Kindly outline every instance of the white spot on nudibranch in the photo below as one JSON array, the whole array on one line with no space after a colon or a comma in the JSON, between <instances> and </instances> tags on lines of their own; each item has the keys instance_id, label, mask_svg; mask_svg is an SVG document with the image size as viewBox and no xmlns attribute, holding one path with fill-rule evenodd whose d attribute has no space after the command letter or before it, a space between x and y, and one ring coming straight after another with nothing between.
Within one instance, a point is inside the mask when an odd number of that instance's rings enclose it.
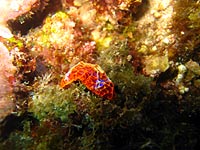
<instances>
[{"instance_id":1,"label":"white spot on nudibranch","mask_svg":"<svg viewBox=\"0 0 200 150\"><path fill-rule=\"evenodd\" d=\"M65 76L64 80L67 81L69 81L69 76L71 72L72 71L70 71L66 73Z\"/></svg>"}]
</instances>

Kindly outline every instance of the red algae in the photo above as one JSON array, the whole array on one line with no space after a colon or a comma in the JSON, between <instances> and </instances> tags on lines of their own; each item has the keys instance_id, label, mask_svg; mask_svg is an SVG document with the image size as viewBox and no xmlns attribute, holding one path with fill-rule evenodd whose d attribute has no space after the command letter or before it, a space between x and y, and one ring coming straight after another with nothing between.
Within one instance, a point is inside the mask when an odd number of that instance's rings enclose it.
<instances>
[{"instance_id":1,"label":"red algae","mask_svg":"<svg viewBox=\"0 0 200 150\"><path fill-rule=\"evenodd\" d=\"M101 67L96 64L84 63L83 61L80 62L74 66L66 73L65 78L62 79L60 84L63 89L73 82L79 80L91 91L97 95L98 95L101 97L103 97L111 100L113 98L114 92L114 85L111 80L107 77L106 73L103 71Z\"/></svg>"}]
</instances>

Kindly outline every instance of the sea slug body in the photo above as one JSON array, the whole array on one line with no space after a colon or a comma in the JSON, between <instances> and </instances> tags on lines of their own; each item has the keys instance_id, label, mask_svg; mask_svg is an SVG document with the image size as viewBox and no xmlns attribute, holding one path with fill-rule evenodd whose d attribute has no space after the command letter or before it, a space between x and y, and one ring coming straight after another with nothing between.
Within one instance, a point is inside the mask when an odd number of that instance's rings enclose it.
<instances>
[{"instance_id":1,"label":"sea slug body","mask_svg":"<svg viewBox=\"0 0 200 150\"><path fill-rule=\"evenodd\" d=\"M75 81L80 80L87 88L98 96L106 98L110 100L113 99L114 91L114 85L110 79L108 78L106 74L99 65L96 64L86 63L82 61L81 61L70 69L65 75L65 76L61 81L60 86L63 88L65 88L70 84Z\"/></svg>"}]
</instances>

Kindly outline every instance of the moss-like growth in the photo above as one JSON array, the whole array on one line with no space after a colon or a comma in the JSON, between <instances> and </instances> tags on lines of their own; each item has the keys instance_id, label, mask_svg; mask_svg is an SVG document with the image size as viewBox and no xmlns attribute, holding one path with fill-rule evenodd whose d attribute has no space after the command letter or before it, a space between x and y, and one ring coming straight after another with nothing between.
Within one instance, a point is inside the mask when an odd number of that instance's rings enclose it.
<instances>
[{"instance_id":1,"label":"moss-like growth","mask_svg":"<svg viewBox=\"0 0 200 150\"><path fill-rule=\"evenodd\" d=\"M191 54L192 56L193 51L200 43L200 38L199 34L200 30L200 18L199 20L200 6L199 1L194 1L196 0L191 1L183 0L179 0L175 2L174 7L173 23L174 29L173 28L174 33L176 33L179 38L177 39L180 44L178 50L176 48L176 54L180 57L176 57L179 59L181 56L182 62L183 63L189 61Z\"/></svg>"},{"instance_id":2,"label":"moss-like growth","mask_svg":"<svg viewBox=\"0 0 200 150\"><path fill-rule=\"evenodd\" d=\"M124 98L131 100L132 99L137 99L140 97L137 97L139 93L143 95L147 95L150 94L151 91L150 84L152 80L151 78L145 77L142 75L137 75L133 73L133 70L131 65L125 65L127 66L120 67L116 67L115 70L117 71L113 71L109 74L110 76L110 77L113 81L117 87L121 96Z\"/></svg>"},{"instance_id":3,"label":"moss-like growth","mask_svg":"<svg viewBox=\"0 0 200 150\"><path fill-rule=\"evenodd\" d=\"M73 101L76 95L75 90L76 92L76 86L72 86L70 89L66 89L66 90L60 88L59 85L47 85L41 84L38 88L38 89L34 91L34 94L32 98L32 102L31 102L29 111L33 113L36 118L40 120L50 119L54 118L55 119L60 119L60 120L65 122L68 121L69 117L69 115L74 113L76 109L76 107Z\"/></svg>"},{"instance_id":4,"label":"moss-like growth","mask_svg":"<svg viewBox=\"0 0 200 150\"><path fill-rule=\"evenodd\" d=\"M125 26L125 28L123 30L123 35L127 38L132 42L135 41L136 37L134 37L134 32L136 31L136 27L134 26L137 26L133 23L129 24L131 25Z\"/></svg>"},{"instance_id":5,"label":"moss-like growth","mask_svg":"<svg viewBox=\"0 0 200 150\"><path fill-rule=\"evenodd\" d=\"M190 19L190 23L189 27L195 29L199 29L200 27L200 19L199 19L200 17L199 13L200 15L200 6L198 6L199 4L199 2L196 3L198 4L194 4L194 9L191 10L188 16L189 21Z\"/></svg>"},{"instance_id":6,"label":"moss-like growth","mask_svg":"<svg viewBox=\"0 0 200 150\"><path fill-rule=\"evenodd\" d=\"M31 127L31 122L26 120L25 119L22 123L22 126L23 130L21 131L16 131L12 133L11 134L8 139L0 144L0 149L3 150L11 149L20 150L20 149L23 150L31 150L32 145L34 144L33 139L31 136L31 130L30 125ZM8 144L11 143L13 144Z\"/></svg>"},{"instance_id":7,"label":"moss-like growth","mask_svg":"<svg viewBox=\"0 0 200 150\"><path fill-rule=\"evenodd\" d=\"M122 40L122 41L115 40L111 46L100 53L99 62L104 70L108 73L108 75L113 82L116 87L117 92L119 92L119 96L120 94L122 99L122 97L130 100L131 99L138 98L137 95L142 92L144 95L148 95L151 91L150 86L152 79L148 77L144 77L143 75L137 75L134 73L134 69L131 64L131 62L128 57L132 57L129 53L129 49L126 40Z\"/></svg>"},{"instance_id":8,"label":"moss-like growth","mask_svg":"<svg viewBox=\"0 0 200 150\"><path fill-rule=\"evenodd\" d=\"M112 70L114 71L114 68L117 66L125 66L125 65L127 62L127 58L129 54L129 51L127 42L124 38L120 39L118 39L114 38L109 47L103 49L98 53L100 53L97 62L105 71L106 72L108 72Z\"/></svg>"},{"instance_id":9,"label":"moss-like growth","mask_svg":"<svg viewBox=\"0 0 200 150\"><path fill-rule=\"evenodd\" d=\"M70 90L66 90L60 89L60 87L59 86L51 85L52 86L40 87L38 90L34 95L33 97L33 101L31 105L30 111L33 112L37 119L38 118L40 120L51 118L61 119L63 121L67 121L70 114L74 113L74 112L76 108L72 100L72 96L71 89Z\"/></svg>"}]
</instances>

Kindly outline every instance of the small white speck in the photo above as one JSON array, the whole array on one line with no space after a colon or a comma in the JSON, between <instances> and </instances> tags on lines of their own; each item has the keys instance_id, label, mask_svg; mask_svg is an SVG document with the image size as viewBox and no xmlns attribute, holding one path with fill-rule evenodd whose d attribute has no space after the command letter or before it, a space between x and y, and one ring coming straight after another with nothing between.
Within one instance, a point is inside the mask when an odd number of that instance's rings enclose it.
<instances>
[{"instance_id":1,"label":"small white speck","mask_svg":"<svg viewBox=\"0 0 200 150\"><path fill-rule=\"evenodd\" d=\"M184 35L185 34L184 31L181 31L181 35Z\"/></svg>"},{"instance_id":2,"label":"small white speck","mask_svg":"<svg viewBox=\"0 0 200 150\"><path fill-rule=\"evenodd\" d=\"M69 80L69 76L71 72L70 71L65 74L65 79L63 80L68 81Z\"/></svg>"},{"instance_id":3,"label":"small white speck","mask_svg":"<svg viewBox=\"0 0 200 150\"><path fill-rule=\"evenodd\" d=\"M163 41L165 44L169 44L169 42L170 42L168 38L167 37L163 39Z\"/></svg>"}]
</instances>

